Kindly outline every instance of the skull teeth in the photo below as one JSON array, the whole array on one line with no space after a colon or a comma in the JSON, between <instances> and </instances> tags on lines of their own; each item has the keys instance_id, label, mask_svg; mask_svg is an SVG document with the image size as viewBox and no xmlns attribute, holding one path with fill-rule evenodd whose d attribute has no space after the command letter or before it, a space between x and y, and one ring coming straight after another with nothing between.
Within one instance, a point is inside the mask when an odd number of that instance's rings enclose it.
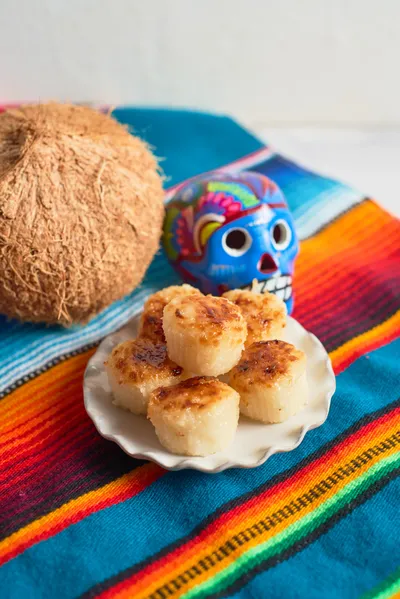
<instances>
[{"instance_id":1,"label":"skull teeth","mask_svg":"<svg viewBox=\"0 0 400 599\"><path fill-rule=\"evenodd\" d=\"M275 295L281 299L282 300L284 300L285 294L285 290L283 289L279 289L275 291Z\"/></svg>"},{"instance_id":2,"label":"skull teeth","mask_svg":"<svg viewBox=\"0 0 400 599\"><path fill-rule=\"evenodd\" d=\"M265 286L269 292L275 290L276 286L276 279L274 278L267 280L266 284L265 282Z\"/></svg>"},{"instance_id":3,"label":"skull teeth","mask_svg":"<svg viewBox=\"0 0 400 599\"><path fill-rule=\"evenodd\" d=\"M292 288L291 286L287 286L285 290L285 295L284 299L287 300L291 297L292 293Z\"/></svg>"},{"instance_id":4,"label":"skull teeth","mask_svg":"<svg viewBox=\"0 0 400 599\"><path fill-rule=\"evenodd\" d=\"M282 289L286 287L286 277L282 276L283 277L279 277L276 283L276 289Z\"/></svg>"},{"instance_id":5,"label":"skull teeth","mask_svg":"<svg viewBox=\"0 0 400 599\"><path fill-rule=\"evenodd\" d=\"M262 281L242 287L243 290L252 290L257 293L264 293L268 292L276 294L279 298L286 301L291 297L292 293L292 277L287 275L278 276Z\"/></svg>"},{"instance_id":6,"label":"skull teeth","mask_svg":"<svg viewBox=\"0 0 400 599\"><path fill-rule=\"evenodd\" d=\"M284 289L291 286L292 282L292 277L284 275L282 276L277 276L265 281L265 285L266 289L270 292L274 292L278 290Z\"/></svg>"}]
</instances>

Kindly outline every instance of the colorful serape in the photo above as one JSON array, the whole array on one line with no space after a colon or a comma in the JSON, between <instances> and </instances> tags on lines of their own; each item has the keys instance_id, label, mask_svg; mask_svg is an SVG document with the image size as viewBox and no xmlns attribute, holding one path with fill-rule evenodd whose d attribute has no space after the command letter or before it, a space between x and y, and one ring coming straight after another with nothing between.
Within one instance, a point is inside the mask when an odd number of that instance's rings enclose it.
<instances>
[{"instance_id":1,"label":"colorful serape","mask_svg":"<svg viewBox=\"0 0 400 599\"><path fill-rule=\"evenodd\" d=\"M178 280L162 253L156 257L140 289L104 312L85 327L66 330L1 321L0 342L1 429L0 492L0 597L9 598L190 598L220 597L337 599L395 597L400 591L399 511L400 507L400 341L395 341L400 332L400 224L368 198L343 185L304 170L263 145L230 119L191 112L118 109L114 115L148 140L163 161L170 186L196 174L227 165L230 170L253 169L268 175L281 187L292 210L302 243L295 274L296 318L322 340L329 352L337 375L337 389L326 425L309 433L296 451L274 456L257 469L226 471L212 476L194 471L167 472L155 464L130 459L114 444L100 437L83 409L82 379L86 364L100 339L126 322L139 310L145 298L155 290Z\"/></svg>"}]
</instances>

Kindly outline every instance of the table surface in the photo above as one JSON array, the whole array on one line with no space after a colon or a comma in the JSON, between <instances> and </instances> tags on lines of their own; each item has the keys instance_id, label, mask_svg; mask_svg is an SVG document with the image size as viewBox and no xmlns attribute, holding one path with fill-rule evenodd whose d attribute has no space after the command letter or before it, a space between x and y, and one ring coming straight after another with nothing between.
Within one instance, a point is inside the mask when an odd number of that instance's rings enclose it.
<instances>
[{"instance_id":1,"label":"table surface","mask_svg":"<svg viewBox=\"0 0 400 599\"><path fill-rule=\"evenodd\" d=\"M255 133L278 151L302 165L319 173L338 179L363 192L367 196L374 199L387 210L400 218L399 168L400 160L400 129L340 129L271 127L260 124L250 126Z\"/></svg>"}]
</instances>

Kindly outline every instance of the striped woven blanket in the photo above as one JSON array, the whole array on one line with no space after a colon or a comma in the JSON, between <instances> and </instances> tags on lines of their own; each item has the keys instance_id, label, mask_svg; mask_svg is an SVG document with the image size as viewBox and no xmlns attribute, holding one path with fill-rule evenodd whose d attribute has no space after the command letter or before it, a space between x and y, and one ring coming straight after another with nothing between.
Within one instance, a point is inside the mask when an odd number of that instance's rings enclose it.
<instances>
[{"instance_id":1,"label":"striped woven blanket","mask_svg":"<svg viewBox=\"0 0 400 599\"><path fill-rule=\"evenodd\" d=\"M266 174L281 187L293 213L301 243L294 279L295 318L319 337L329 351L337 378L337 388L327 423L308 434L296 451L271 457L263 466L248 470L235 469L211 475L193 471L167 472L155 464L131 459L114 444L100 437L83 409L82 380L85 367L100 339L126 323L141 307L148 294L178 280L162 252L156 256L141 287L124 300L116 303L83 328L60 329L0 320L0 565L0 596L6 598L189 598L223 597L337 599L394 597L400 590L399 510L400 500L400 340L400 224L371 200L342 184L307 171L268 148L228 118L188 112L117 109L114 114L148 140L163 161L170 187L191 176L223 166L235 171L247 168Z\"/></svg>"}]
</instances>

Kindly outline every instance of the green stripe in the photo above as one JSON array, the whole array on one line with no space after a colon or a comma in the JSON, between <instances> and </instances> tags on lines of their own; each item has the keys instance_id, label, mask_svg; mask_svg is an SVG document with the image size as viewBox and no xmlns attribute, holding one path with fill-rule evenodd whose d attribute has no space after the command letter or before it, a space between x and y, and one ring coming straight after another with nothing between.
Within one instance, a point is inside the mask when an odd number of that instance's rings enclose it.
<instances>
[{"instance_id":1,"label":"green stripe","mask_svg":"<svg viewBox=\"0 0 400 599\"><path fill-rule=\"evenodd\" d=\"M400 592L400 579L397 579L399 580L393 582L387 589L383 591L379 594L374 596L375 599L388 599L392 597L395 593Z\"/></svg>"},{"instance_id":2,"label":"green stripe","mask_svg":"<svg viewBox=\"0 0 400 599\"><path fill-rule=\"evenodd\" d=\"M255 206L260 203L260 202L252 192L250 192L240 184L219 182L218 181L214 182L208 182L207 189L212 192L227 192L233 195L237 198L242 201L245 208Z\"/></svg>"},{"instance_id":3,"label":"green stripe","mask_svg":"<svg viewBox=\"0 0 400 599\"><path fill-rule=\"evenodd\" d=\"M362 596L362 599L388 599L394 595L395 593L400 591L400 568L395 571L386 579L380 584L373 589Z\"/></svg>"},{"instance_id":4,"label":"green stripe","mask_svg":"<svg viewBox=\"0 0 400 599\"><path fill-rule=\"evenodd\" d=\"M221 572L187 592L184 597L189 599L202 597L212 592L217 592L229 585L257 563L265 560L285 549L310 533L328 519L343 506L376 481L395 468L400 461L400 453L395 453L372 466L362 475L347 484L343 489L327 500L316 509L292 524L283 531L272 538L250 549L239 557Z\"/></svg>"}]
</instances>

